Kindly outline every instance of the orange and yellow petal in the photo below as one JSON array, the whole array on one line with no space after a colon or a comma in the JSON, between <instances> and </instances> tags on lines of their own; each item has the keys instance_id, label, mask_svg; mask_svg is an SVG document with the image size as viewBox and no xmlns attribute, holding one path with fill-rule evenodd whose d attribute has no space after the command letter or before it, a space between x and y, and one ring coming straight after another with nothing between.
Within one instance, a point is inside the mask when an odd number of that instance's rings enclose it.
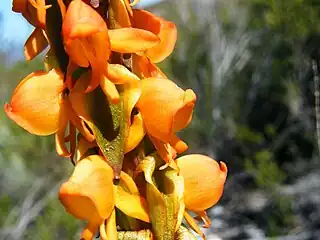
<instances>
[{"instance_id":1,"label":"orange and yellow petal","mask_svg":"<svg viewBox=\"0 0 320 240\"><path fill-rule=\"evenodd\" d=\"M85 104L85 90L91 78L91 72L89 71L84 73L80 76L80 77L76 82L76 83L72 89L69 94L69 97L71 105L75 112L82 120L89 121L90 117L86 109Z\"/></svg>"},{"instance_id":2,"label":"orange and yellow petal","mask_svg":"<svg viewBox=\"0 0 320 240\"><path fill-rule=\"evenodd\" d=\"M105 73L108 79L115 84L121 84L133 82L141 80L135 74L128 70L125 66L118 64L107 64L105 71Z\"/></svg>"},{"instance_id":3,"label":"orange and yellow petal","mask_svg":"<svg viewBox=\"0 0 320 240\"><path fill-rule=\"evenodd\" d=\"M59 192L59 198L62 203L68 212L78 219L85 220L92 222L101 223L109 217L114 207L113 172L111 168L101 156L93 155L79 161L76 165L73 173L69 180L62 185Z\"/></svg>"},{"instance_id":4,"label":"orange and yellow petal","mask_svg":"<svg viewBox=\"0 0 320 240\"><path fill-rule=\"evenodd\" d=\"M178 168L174 160L176 158L177 152L171 145L151 136L149 136L149 138L153 144L157 151L160 157L164 160L165 164L166 165L161 166L160 169L161 170L165 169L166 167L170 166L174 169L178 169Z\"/></svg>"},{"instance_id":5,"label":"orange and yellow petal","mask_svg":"<svg viewBox=\"0 0 320 240\"><path fill-rule=\"evenodd\" d=\"M148 134L164 142L169 142L172 137L172 135L175 131L180 130L190 122L194 105L195 105L196 97L192 90L184 91L171 81L166 79L152 78L149 78L141 80L141 85L142 93L138 102L137 107L141 113Z\"/></svg>"},{"instance_id":6,"label":"orange and yellow petal","mask_svg":"<svg viewBox=\"0 0 320 240\"><path fill-rule=\"evenodd\" d=\"M127 153L133 150L142 140L146 133L145 126L144 128L143 120L140 112L136 115L134 115L133 120L130 127L129 126L129 131L127 141L125 147L125 153Z\"/></svg>"},{"instance_id":7,"label":"orange and yellow petal","mask_svg":"<svg viewBox=\"0 0 320 240\"><path fill-rule=\"evenodd\" d=\"M94 34L100 31L100 28L104 29L106 26L106 24L99 14L91 7L85 3L81 0L73 0L69 5L67 10L66 15L63 21L62 30L62 34L64 38L64 42L67 43L73 39L78 38L83 38Z\"/></svg>"},{"instance_id":8,"label":"orange and yellow petal","mask_svg":"<svg viewBox=\"0 0 320 240\"><path fill-rule=\"evenodd\" d=\"M136 195L131 194L127 192L120 186L115 186L115 191L116 199L115 203L116 207L122 211L122 212L131 217L139 219L145 222L150 222L150 219L148 213L148 206L146 201L143 197Z\"/></svg>"},{"instance_id":9,"label":"orange and yellow petal","mask_svg":"<svg viewBox=\"0 0 320 240\"><path fill-rule=\"evenodd\" d=\"M15 90L9 104L5 104L5 110L6 114L20 126L33 134L40 135L49 135L57 132L59 125L59 120L61 109L61 95L64 89L63 76L55 70L52 70L48 73L40 71L32 73L22 80Z\"/></svg>"},{"instance_id":10,"label":"orange and yellow petal","mask_svg":"<svg viewBox=\"0 0 320 240\"><path fill-rule=\"evenodd\" d=\"M28 0L13 0L12 3L12 11L19 13L25 12L27 8Z\"/></svg>"},{"instance_id":11,"label":"orange and yellow petal","mask_svg":"<svg viewBox=\"0 0 320 240\"><path fill-rule=\"evenodd\" d=\"M116 220L116 213L114 208L111 214L107 220L106 227L106 231L107 239L118 239L117 227Z\"/></svg>"},{"instance_id":12,"label":"orange and yellow petal","mask_svg":"<svg viewBox=\"0 0 320 240\"><path fill-rule=\"evenodd\" d=\"M68 118L68 114L67 110L68 110L64 104L64 102L62 99L61 108L61 113L59 116L59 128L55 136L56 150L58 154L59 155L65 157L69 157L72 155L71 151L68 150L66 145L65 142L65 134L68 124L69 120Z\"/></svg>"},{"instance_id":13,"label":"orange and yellow petal","mask_svg":"<svg viewBox=\"0 0 320 240\"><path fill-rule=\"evenodd\" d=\"M84 229L81 234L81 238L79 239L84 240L92 240L96 234L99 228L100 222L88 222L88 223Z\"/></svg>"},{"instance_id":14,"label":"orange and yellow petal","mask_svg":"<svg viewBox=\"0 0 320 240\"><path fill-rule=\"evenodd\" d=\"M147 50L153 47L159 43L160 41L159 37L154 34L151 32L142 29L132 28L121 28L119 29L115 29L109 30L110 41L111 45L111 50L116 52L125 53L129 53L142 52Z\"/></svg>"},{"instance_id":15,"label":"orange and yellow petal","mask_svg":"<svg viewBox=\"0 0 320 240\"><path fill-rule=\"evenodd\" d=\"M32 8L32 7L36 9L36 15L37 27L39 27L43 29L45 29L46 19L46 10L52 6L50 5L46 5L46 1L44 0L29 0L29 2L28 7Z\"/></svg>"},{"instance_id":16,"label":"orange and yellow petal","mask_svg":"<svg viewBox=\"0 0 320 240\"><path fill-rule=\"evenodd\" d=\"M117 1L110 1L110 8L113 11L109 10L109 14L112 14L112 18L114 21L114 23L112 22L114 28L122 28L131 27L130 15L129 9L130 11L131 7L128 9L126 5L127 1L128 0L121 0Z\"/></svg>"},{"instance_id":17,"label":"orange and yellow petal","mask_svg":"<svg viewBox=\"0 0 320 240\"><path fill-rule=\"evenodd\" d=\"M89 142L84 136L80 135L78 135L78 141L76 149L76 162L80 161L81 159L85 158L86 155L89 149L92 148L97 147L97 146L96 142Z\"/></svg>"},{"instance_id":18,"label":"orange and yellow petal","mask_svg":"<svg viewBox=\"0 0 320 240\"><path fill-rule=\"evenodd\" d=\"M75 0L70 3L63 22L62 28L62 32L65 49L73 62L82 67L87 67L91 66L92 70L92 79L88 86L87 91L92 91L98 86L104 72L105 65L111 52L110 49L110 43L107 25L101 16L91 7L82 1L80 0Z\"/></svg>"},{"instance_id":19,"label":"orange and yellow petal","mask_svg":"<svg viewBox=\"0 0 320 240\"><path fill-rule=\"evenodd\" d=\"M207 156L198 154L192 154L190 155L186 155L177 159L176 161L179 168L181 176L183 176L185 185L185 193L184 198L185 204L187 209L197 212L200 212L211 207L216 204L222 195L227 175L227 165L223 162L219 163Z\"/></svg>"},{"instance_id":20,"label":"orange and yellow petal","mask_svg":"<svg viewBox=\"0 0 320 240\"><path fill-rule=\"evenodd\" d=\"M198 234L205 240L206 239L204 234L201 231L199 227L192 216L186 211L184 213L184 217L188 225Z\"/></svg>"},{"instance_id":21,"label":"orange and yellow petal","mask_svg":"<svg viewBox=\"0 0 320 240\"><path fill-rule=\"evenodd\" d=\"M133 9L133 27L144 29L148 31L152 32L157 35L161 39L160 43L155 46L147 51L144 55L148 57L152 62L157 63L162 61L171 54L174 48L177 38L177 28L173 22L167 21L162 18L155 15L147 11L139 9Z\"/></svg>"},{"instance_id":22,"label":"orange and yellow petal","mask_svg":"<svg viewBox=\"0 0 320 240\"><path fill-rule=\"evenodd\" d=\"M24 48L24 53L26 60L31 60L44 50L48 45L48 42L41 28L35 28L35 29L29 37L26 42Z\"/></svg>"},{"instance_id":23,"label":"orange and yellow petal","mask_svg":"<svg viewBox=\"0 0 320 240\"><path fill-rule=\"evenodd\" d=\"M165 74L153 63L146 57L133 54L132 57L132 69L133 73L134 73L141 78L148 78L152 77L161 78L167 78Z\"/></svg>"},{"instance_id":24,"label":"orange and yellow petal","mask_svg":"<svg viewBox=\"0 0 320 240\"><path fill-rule=\"evenodd\" d=\"M112 103L117 104L119 102L120 98L119 92L118 91L114 83L110 81L107 77L103 76L103 77L100 82L100 86L103 91L107 97Z\"/></svg>"}]
</instances>

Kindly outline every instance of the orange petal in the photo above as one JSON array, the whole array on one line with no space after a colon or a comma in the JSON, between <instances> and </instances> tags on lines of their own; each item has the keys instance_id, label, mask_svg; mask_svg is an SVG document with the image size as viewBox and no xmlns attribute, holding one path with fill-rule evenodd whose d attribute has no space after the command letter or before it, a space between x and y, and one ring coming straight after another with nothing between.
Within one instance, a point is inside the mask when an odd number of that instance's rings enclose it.
<instances>
[{"instance_id":1,"label":"orange petal","mask_svg":"<svg viewBox=\"0 0 320 240\"><path fill-rule=\"evenodd\" d=\"M113 240L114 238L114 240L118 239L116 220L116 213L114 208L111 214L107 220L106 229L106 231L108 239Z\"/></svg>"},{"instance_id":2,"label":"orange petal","mask_svg":"<svg viewBox=\"0 0 320 240\"><path fill-rule=\"evenodd\" d=\"M153 47L157 44L158 44L160 40L159 39L156 35L151 32L145 30L133 28L121 28L119 29L115 29L109 30L109 33L111 45L111 50L116 52L125 53L132 53L144 51Z\"/></svg>"},{"instance_id":3,"label":"orange petal","mask_svg":"<svg viewBox=\"0 0 320 240\"><path fill-rule=\"evenodd\" d=\"M176 153L182 153L188 149L188 145L179 138L176 135L172 134L169 139L169 141L168 141L171 146L178 152Z\"/></svg>"},{"instance_id":4,"label":"orange petal","mask_svg":"<svg viewBox=\"0 0 320 240\"><path fill-rule=\"evenodd\" d=\"M64 0L57 0L57 2L59 6L62 18L63 19L64 19L66 12L66 7L63 1Z\"/></svg>"},{"instance_id":5,"label":"orange petal","mask_svg":"<svg viewBox=\"0 0 320 240\"><path fill-rule=\"evenodd\" d=\"M197 212L202 211L215 205L221 197L223 191L224 185L227 175L227 166L222 162L218 163L214 160L206 156L197 154L192 154L181 157L176 160L178 167L179 167L181 176L183 176L185 185L185 192L184 199L187 209Z\"/></svg>"},{"instance_id":6,"label":"orange petal","mask_svg":"<svg viewBox=\"0 0 320 240\"><path fill-rule=\"evenodd\" d=\"M115 84L123 84L129 82L135 81L139 81L140 80L135 74L130 71L124 66L120 64L107 64L106 69L106 74L108 79Z\"/></svg>"},{"instance_id":7,"label":"orange petal","mask_svg":"<svg viewBox=\"0 0 320 240\"><path fill-rule=\"evenodd\" d=\"M115 22L115 26L112 27L115 28L124 28L131 27L131 23L128 10L126 6L126 4L127 0L122 0L118 1L111 1L109 2L111 11L109 9L109 14L113 13L112 14L112 18Z\"/></svg>"},{"instance_id":8,"label":"orange petal","mask_svg":"<svg viewBox=\"0 0 320 240\"><path fill-rule=\"evenodd\" d=\"M86 156L84 156L90 148L96 147L97 146L96 142L91 142L87 141L87 139L81 135L78 135L78 144L76 150L76 154L77 154L76 158L76 162L77 162L84 158Z\"/></svg>"},{"instance_id":9,"label":"orange petal","mask_svg":"<svg viewBox=\"0 0 320 240\"><path fill-rule=\"evenodd\" d=\"M173 22L167 21L162 18L155 15L147 11L139 9L133 9L133 27L144 29L148 31L152 32L158 36L161 40L159 44L152 48L147 51L145 55L154 63L160 62L172 53L177 39L177 28Z\"/></svg>"},{"instance_id":10,"label":"orange petal","mask_svg":"<svg viewBox=\"0 0 320 240\"><path fill-rule=\"evenodd\" d=\"M72 61L78 65L78 66L85 67L89 67L89 61L87 57L84 53L86 53L86 49L85 48L82 44L80 40L76 39L72 41L72 44L66 45L64 46L68 46L65 48Z\"/></svg>"},{"instance_id":11,"label":"orange petal","mask_svg":"<svg viewBox=\"0 0 320 240\"><path fill-rule=\"evenodd\" d=\"M94 136L83 122L79 117L73 108L69 99L70 98L66 98L65 100L64 98L64 105L67 109L68 118L72 123L85 138L90 142L92 142L95 138ZM78 106L75 102L74 104L77 106Z\"/></svg>"},{"instance_id":12,"label":"orange petal","mask_svg":"<svg viewBox=\"0 0 320 240\"><path fill-rule=\"evenodd\" d=\"M65 42L71 41L74 38L81 38L89 36L100 31L101 26L103 31L107 25L105 23L99 14L88 5L81 0L73 0L69 5L65 17L63 21L62 30L63 37Z\"/></svg>"},{"instance_id":13,"label":"orange petal","mask_svg":"<svg viewBox=\"0 0 320 240\"><path fill-rule=\"evenodd\" d=\"M139 190L135 182L130 175L123 171L121 171L120 176L120 183L122 187L126 189L129 193L136 195L139 195Z\"/></svg>"},{"instance_id":14,"label":"orange petal","mask_svg":"<svg viewBox=\"0 0 320 240\"><path fill-rule=\"evenodd\" d=\"M100 236L101 240L108 240L108 236L107 236L105 223L102 223L100 226L99 230L100 234Z\"/></svg>"},{"instance_id":15,"label":"orange petal","mask_svg":"<svg viewBox=\"0 0 320 240\"><path fill-rule=\"evenodd\" d=\"M185 219L188 225L198 234L205 240L206 239L204 234L201 231L199 227L194 220L186 210L184 213L184 215Z\"/></svg>"},{"instance_id":16,"label":"orange petal","mask_svg":"<svg viewBox=\"0 0 320 240\"><path fill-rule=\"evenodd\" d=\"M40 71L32 73L22 80L13 93L10 104L5 104L5 111L7 115L19 125L31 133L38 135L49 135L55 133L59 127L59 117L61 109L60 102L60 96L64 88L63 79L62 75L54 70L52 70L48 73Z\"/></svg>"},{"instance_id":17,"label":"orange petal","mask_svg":"<svg viewBox=\"0 0 320 240\"><path fill-rule=\"evenodd\" d=\"M92 222L88 222L87 226L86 226L81 235L81 240L92 240L96 233L98 229L99 225L99 223Z\"/></svg>"},{"instance_id":18,"label":"orange petal","mask_svg":"<svg viewBox=\"0 0 320 240\"><path fill-rule=\"evenodd\" d=\"M145 222L150 222L150 219L148 213L148 207L147 203L145 199L137 195L130 194L122 189L120 186L115 186L116 195L116 199L115 203L117 208L127 215L141 220Z\"/></svg>"},{"instance_id":19,"label":"orange petal","mask_svg":"<svg viewBox=\"0 0 320 240\"><path fill-rule=\"evenodd\" d=\"M101 80L100 85L101 88L105 94L112 103L117 104L119 102L120 98L119 93L117 89L114 84L114 83L111 82L107 77L103 77Z\"/></svg>"},{"instance_id":20,"label":"orange petal","mask_svg":"<svg viewBox=\"0 0 320 240\"><path fill-rule=\"evenodd\" d=\"M125 147L125 153L127 153L133 150L142 140L146 133L144 126L142 117L140 113L136 115L135 115L133 119L133 123L131 125L129 129L129 132L127 140Z\"/></svg>"},{"instance_id":21,"label":"orange petal","mask_svg":"<svg viewBox=\"0 0 320 240\"><path fill-rule=\"evenodd\" d=\"M72 61L82 67L87 67L91 65L93 72L93 77L103 73L105 65L110 55L110 45L107 25L101 16L91 7L81 0L75 0L70 3L63 22L62 28L62 32L65 48ZM93 83L89 85L92 91L99 83L100 79L92 78Z\"/></svg>"},{"instance_id":22,"label":"orange petal","mask_svg":"<svg viewBox=\"0 0 320 240\"><path fill-rule=\"evenodd\" d=\"M166 79L152 78L148 78L140 81L141 83L142 93L136 105L142 115L145 126L149 135L168 143L172 135L175 131L180 130L188 124L191 120L192 112L196 99L195 95L192 90L184 91L171 81ZM192 95L192 100L188 95Z\"/></svg>"},{"instance_id":23,"label":"orange petal","mask_svg":"<svg viewBox=\"0 0 320 240\"><path fill-rule=\"evenodd\" d=\"M183 97L183 107L182 107L176 111L178 112L175 113L173 125L173 131L175 132L179 131L183 129L189 124L192 119L192 113L195 103L196 99L196 95L195 94L191 89L187 89Z\"/></svg>"},{"instance_id":24,"label":"orange petal","mask_svg":"<svg viewBox=\"0 0 320 240\"><path fill-rule=\"evenodd\" d=\"M87 86L91 79L91 75L89 70L88 72L83 73L80 77L76 82L75 86L72 89L69 94L69 97L72 107L78 116L82 119L86 121L90 121L90 117L85 107L85 90Z\"/></svg>"},{"instance_id":25,"label":"orange petal","mask_svg":"<svg viewBox=\"0 0 320 240\"><path fill-rule=\"evenodd\" d=\"M24 48L24 52L26 60L30 60L37 56L40 53L48 46L48 42L42 31L44 31L40 28L35 28L35 29L29 37L26 42Z\"/></svg>"},{"instance_id":26,"label":"orange petal","mask_svg":"<svg viewBox=\"0 0 320 240\"><path fill-rule=\"evenodd\" d=\"M134 78L128 79L128 80L124 85L124 107L126 111L127 115L127 124L128 128L126 141L125 144L125 152L128 152L132 150L140 143L146 132L142 121L142 117L140 113L139 113L133 117L133 123L131 122L132 118L132 112L141 94L141 85L139 79L140 78L135 77Z\"/></svg>"},{"instance_id":27,"label":"orange petal","mask_svg":"<svg viewBox=\"0 0 320 240\"><path fill-rule=\"evenodd\" d=\"M127 10L131 18L133 15L132 8L130 2L130 0L123 0Z\"/></svg>"},{"instance_id":28,"label":"orange petal","mask_svg":"<svg viewBox=\"0 0 320 240\"><path fill-rule=\"evenodd\" d=\"M12 9L14 12L21 13L26 20L32 25L36 27L40 27L39 24L39 22L37 20L37 9L32 6L33 5L29 3L29 0L13 0L12 3Z\"/></svg>"},{"instance_id":29,"label":"orange petal","mask_svg":"<svg viewBox=\"0 0 320 240\"><path fill-rule=\"evenodd\" d=\"M195 218L198 220L202 220L204 223L205 224L201 227L206 228L210 228L211 224L211 221L206 212L207 211L202 210L204 211L199 211L195 212L198 216Z\"/></svg>"},{"instance_id":30,"label":"orange petal","mask_svg":"<svg viewBox=\"0 0 320 240\"><path fill-rule=\"evenodd\" d=\"M176 156L176 151L170 144L162 142L162 141L151 136L149 136L149 137L157 151L160 156L165 162L166 163L163 167L162 165L159 170L162 170L169 166L170 166L174 169L178 169L178 168L174 160Z\"/></svg>"},{"instance_id":31,"label":"orange petal","mask_svg":"<svg viewBox=\"0 0 320 240\"><path fill-rule=\"evenodd\" d=\"M132 57L132 71L141 78L157 77L158 78L167 78L165 74L153 63L146 57L142 56L139 56L135 54L133 54Z\"/></svg>"},{"instance_id":32,"label":"orange petal","mask_svg":"<svg viewBox=\"0 0 320 240\"><path fill-rule=\"evenodd\" d=\"M12 11L19 13L25 12L27 8L28 0L13 0L12 3Z\"/></svg>"},{"instance_id":33,"label":"orange petal","mask_svg":"<svg viewBox=\"0 0 320 240\"><path fill-rule=\"evenodd\" d=\"M87 72L83 73L79 79L77 80L75 85L72 89L69 94L69 98L72 108L75 111L70 111L70 115L69 117L72 122L86 139L91 142L95 139L94 135L86 123L88 123L92 120L86 108L85 95L85 90L88 83L90 82L91 78L90 71Z\"/></svg>"},{"instance_id":34,"label":"orange petal","mask_svg":"<svg viewBox=\"0 0 320 240\"><path fill-rule=\"evenodd\" d=\"M62 185L59 192L59 198L62 203L68 212L78 219L85 220L92 222L102 223L104 219L107 219L111 213L114 207L113 172L111 168L101 156L93 155L79 161L76 166L72 175L67 182Z\"/></svg>"},{"instance_id":35,"label":"orange petal","mask_svg":"<svg viewBox=\"0 0 320 240\"><path fill-rule=\"evenodd\" d=\"M65 83L69 90L71 90L73 88L75 81L75 79L73 79L73 73L80 67L70 60L67 67L67 69Z\"/></svg>"},{"instance_id":36,"label":"orange petal","mask_svg":"<svg viewBox=\"0 0 320 240\"><path fill-rule=\"evenodd\" d=\"M56 148L58 155L65 157L70 157L71 155L65 144L65 132L67 127L68 121L67 109L64 106L63 102L62 100L61 107L61 113L59 116L59 128L55 136Z\"/></svg>"},{"instance_id":37,"label":"orange petal","mask_svg":"<svg viewBox=\"0 0 320 240\"><path fill-rule=\"evenodd\" d=\"M45 0L37 0L37 2L34 1L36 0L29 0L28 9L30 11L30 15L32 15L33 9L32 9L33 7L36 11L36 15L31 17L35 18L36 24L36 26L41 28L44 29L45 29L46 19L46 10L52 5L46 5L46 4Z\"/></svg>"},{"instance_id":38,"label":"orange petal","mask_svg":"<svg viewBox=\"0 0 320 240\"><path fill-rule=\"evenodd\" d=\"M74 163L74 157L76 149L76 144L77 132L75 127L70 121L69 124L69 133L68 138L70 139L69 143L70 141L70 158L73 163Z\"/></svg>"}]
</instances>

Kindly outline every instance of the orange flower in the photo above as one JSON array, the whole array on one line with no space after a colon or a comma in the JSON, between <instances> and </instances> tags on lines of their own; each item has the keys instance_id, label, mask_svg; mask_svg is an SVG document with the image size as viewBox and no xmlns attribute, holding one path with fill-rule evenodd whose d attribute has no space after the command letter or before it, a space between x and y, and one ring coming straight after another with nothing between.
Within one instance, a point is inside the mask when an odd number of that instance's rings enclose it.
<instances>
[{"instance_id":1,"label":"orange flower","mask_svg":"<svg viewBox=\"0 0 320 240\"><path fill-rule=\"evenodd\" d=\"M65 141L64 139L64 135L69 119L76 126L83 135L87 136L88 139L93 140L92 138L88 137L88 131L81 126L80 121L73 110L69 101L68 97L63 94L65 88L62 74L54 69L47 73L40 71L32 73L22 80L14 91L10 104L6 103L5 106L5 111L7 115L21 127L33 134L45 136L56 133L56 144L58 154L68 157L72 155L63 145ZM75 134L74 137L71 141L75 141ZM70 131L72 131L72 125Z\"/></svg>"},{"instance_id":2,"label":"orange flower","mask_svg":"<svg viewBox=\"0 0 320 240\"><path fill-rule=\"evenodd\" d=\"M114 207L113 174L111 167L99 156L95 155L84 159L78 162L70 179L60 187L59 198L68 212L77 218L83 220L87 220L88 224L82 234L82 238L87 239L92 239L92 238L98 229L110 215Z\"/></svg>"},{"instance_id":3,"label":"orange flower","mask_svg":"<svg viewBox=\"0 0 320 240\"><path fill-rule=\"evenodd\" d=\"M45 4L45 0L13 0L12 5L12 9L14 12L21 13L29 23L36 27L35 29L29 37L25 44L24 51L26 60L31 60L41 52L48 46L48 42L46 36L44 32L46 19L46 9L50 7L50 5L46 6Z\"/></svg>"},{"instance_id":4,"label":"orange flower","mask_svg":"<svg viewBox=\"0 0 320 240\"><path fill-rule=\"evenodd\" d=\"M159 38L151 32L140 29L130 28L125 28L109 30L103 18L91 7L81 0L75 0L70 3L63 21L62 30L65 48L70 57L71 61L82 67L91 67L92 71L92 77L86 90L86 92L94 90L100 84L108 97L112 102L117 103L119 99L119 95L115 88L114 84L123 84L127 78L123 80L122 76L132 74L129 70L122 66L113 71L114 67L107 63L110 55L111 51L122 53L130 53L148 50L159 43ZM71 81L70 76L75 67L70 62L67 77L67 82ZM132 77L128 80L136 80L136 77ZM73 84L67 83L68 87Z\"/></svg>"},{"instance_id":5,"label":"orange flower","mask_svg":"<svg viewBox=\"0 0 320 240\"><path fill-rule=\"evenodd\" d=\"M121 0L117 1L111 1L109 2L110 6L109 8L109 12L108 12L111 16L112 22L111 20L110 25L113 25L113 28L124 28L131 27L130 15L132 15L132 12L131 7L128 0Z\"/></svg>"},{"instance_id":6,"label":"orange flower","mask_svg":"<svg viewBox=\"0 0 320 240\"><path fill-rule=\"evenodd\" d=\"M87 240L92 239L99 227L102 240L111 239L116 239L117 232L116 228L115 207L119 208L122 212L128 215L139 219L143 221L150 222L147 212L147 208L146 201L138 195L138 191L136 186L130 176L122 172L119 186L113 186L113 170L101 156L96 155L92 155L79 161L76 166L72 175L67 182L62 185L59 192L59 199L70 214L79 219L89 221L80 238ZM129 189L129 192L125 191L124 188Z\"/></svg>"},{"instance_id":7,"label":"orange flower","mask_svg":"<svg viewBox=\"0 0 320 240\"><path fill-rule=\"evenodd\" d=\"M141 114L134 115L133 119L131 119L131 114L133 109L135 105L138 100L141 93L140 84L139 78L138 78L124 67L124 66L116 64L109 64L109 79L114 79L115 82L117 78L125 82L123 87L124 91L124 107L123 111L125 111L127 115L126 119L128 120L127 127L128 125L128 132L126 140L124 152L126 153L134 149L141 141L145 134L143 123L141 118ZM87 103L86 95L84 95L85 87L90 80L91 76L91 71L87 71L86 73L82 74L71 91L69 95L71 103L73 108L81 119L82 125L84 128L87 123L88 126L92 126L92 120L89 111ZM116 96L117 90L116 88L112 89L115 86L105 76L102 82L101 80L100 86L106 95L112 93Z\"/></svg>"},{"instance_id":8,"label":"orange flower","mask_svg":"<svg viewBox=\"0 0 320 240\"><path fill-rule=\"evenodd\" d=\"M5 105L5 111L9 117L26 130L33 134L40 135L49 135L57 132L59 125L59 117L61 110L62 93L64 89L63 78L62 74L52 69L49 73L39 71L32 73L22 80L15 90L11 99L11 103Z\"/></svg>"},{"instance_id":9,"label":"orange flower","mask_svg":"<svg viewBox=\"0 0 320 240\"><path fill-rule=\"evenodd\" d=\"M227 175L227 165L223 162L218 163L214 160L206 156L198 154L193 154L181 157L176 160L178 167L179 167L181 176L183 176L184 180L185 188L184 201L187 209L192 211L198 214L202 219L205 223L205 227L210 227L210 219L206 216L205 210L211 207L216 204L221 197L223 192L225 182Z\"/></svg>"},{"instance_id":10,"label":"orange flower","mask_svg":"<svg viewBox=\"0 0 320 240\"><path fill-rule=\"evenodd\" d=\"M175 135L176 132L186 127L192 119L192 114L196 99L196 96L191 89L184 91L171 81L167 79L147 78L140 81L142 92L138 102L137 102L136 106L142 114L143 121L147 132L161 156L167 163L171 161L167 153L171 148L166 147L162 150L159 148L165 144L169 143L179 154L187 149L187 145Z\"/></svg>"},{"instance_id":11,"label":"orange flower","mask_svg":"<svg viewBox=\"0 0 320 240\"><path fill-rule=\"evenodd\" d=\"M110 54L110 42L107 25L100 15L89 6L81 0L75 0L70 3L63 21L62 32L66 53L67 52L73 62L82 67L87 67L91 66L93 73L92 79L86 91L94 90L100 83L104 70L106 64Z\"/></svg>"},{"instance_id":12,"label":"orange flower","mask_svg":"<svg viewBox=\"0 0 320 240\"><path fill-rule=\"evenodd\" d=\"M158 78L167 78L165 74L153 63L146 57L142 56L139 56L135 54L133 54L132 57L132 72L142 79L145 78L155 77Z\"/></svg>"},{"instance_id":13,"label":"orange flower","mask_svg":"<svg viewBox=\"0 0 320 240\"><path fill-rule=\"evenodd\" d=\"M147 11L139 9L133 9L133 27L147 30L157 35L160 38L161 42L152 48L147 50L143 55L149 58L152 62L157 63L162 61L171 54L174 48L177 38L177 30L175 25L173 22L167 21L162 18L155 15Z\"/></svg>"},{"instance_id":14,"label":"orange flower","mask_svg":"<svg viewBox=\"0 0 320 240\"><path fill-rule=\"evenodd\" d=\"M211 207L216 204L221 197L223 191L224 185L227 175L227 165L223 162L218 163L214 160L206 156L198 154L192 154L190 155L186 155L177 159L177 164L180 170L180 174L184 177L185 187L185 200L186 208L193 211L202 211ZM195 171L194 167L197 166Z\"/></svg>"},{"instance_id":15,"label":"orange flower","mask_svg":"<svg viewBox=\"0 0 320 240\"><path fill-rule=\"evenodd\" d=\"M12 9L14 12L21 13L30 24L36 27L41 27L39 28L45 29L46 15L46 10L51 6L49 5L45 5L45 0L13 0L12 5Z\"/></svg>"}]
</instances>

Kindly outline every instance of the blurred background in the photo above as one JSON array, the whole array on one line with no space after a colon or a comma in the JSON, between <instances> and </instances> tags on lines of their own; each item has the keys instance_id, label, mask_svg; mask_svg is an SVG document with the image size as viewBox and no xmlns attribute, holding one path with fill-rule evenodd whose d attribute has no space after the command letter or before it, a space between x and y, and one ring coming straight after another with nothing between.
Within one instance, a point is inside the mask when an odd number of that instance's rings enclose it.
<instances>
[{"instance_id":1,"label":"blurred background","mask_svg":"<svg viewBox=\"0 0 320 240\"><path fill-rule=\"evenodd\" d=\"M174 0L153 1L141 0L143 7L176 23L180 35L173 55L160 65L166 74L184 88L192 88L197 94L198 98L193 120L189 127L180 134L189 145L189 152L204 153L227 163L229 172L224 195L220 202L208 212L212 220L212 227L206 231L209 240L227 239L245 239L316 240L320 239L320 165L315 98L319 83L320 37L320 1L314 0ZM66 239L76 239L81 230L81 223L66 213L56 197L60 182L68 176L72 168L71 162L57 157L52 137L38 137L29 134L6 117L4 111L0 112L0 239L10 240L23 239L43 240ZM13 89L24 76L37 69L42 69L42 57L27 63L23 58L23 43L32 30L19 15L11 12L11 0L1 2L0 35L0 106L9 100Z\"/></svg>"}]
</instances>

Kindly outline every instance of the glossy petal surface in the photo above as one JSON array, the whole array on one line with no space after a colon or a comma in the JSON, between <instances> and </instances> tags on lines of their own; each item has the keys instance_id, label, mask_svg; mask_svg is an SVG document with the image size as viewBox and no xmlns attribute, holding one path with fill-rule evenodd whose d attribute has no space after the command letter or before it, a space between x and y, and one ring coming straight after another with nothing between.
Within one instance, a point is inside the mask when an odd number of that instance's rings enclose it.
<instances>
[{"instance_id":1,"label":"glossy petal surface","mask_svg":"<svg viewBox=\"0 0 320 240\"><path fill-rule=\"evenodd\" d=\"M54 70L52 70L48 73L40 71L36 72L29 75L23 80L20 83L16 88L11 99L10 104L5 104L5 111L7 115L19 125L31 133L38 135L49 135L55 133L59 127L59 117L61 109L60 103L61 99L60 96L64 88L63 77L59 73Z\"/></svg>"},{"instance_id":2,"label":"glossy petal surface","mask_svg":"<svg viewBox=\"0 0 320 240\"><path fill-rule=\"evenodd\" d=\"M171 81L166 79L153 78L141 79L141 85L142 93L136 107L141 111L144 123L149 134L165 142L169 142L174 132L186 127L191 120L193 108L196 100L196 97L192 90L184 91Z\"/></svg>"},{"instance_id":3,"label":"glossy petal surface","mask_svg":"<svg viewBox=\"0 0 320 240\"><path fill-rule=\"evenodd\" d=\"M216 204L221 197L224 188L224 184L227 176L227 168L224 162L220 162L220 164L214 160L206 156L198 154L194 154L190 155L186 155L177 159L177 164L180 170L181 177L183 175L185 186L185 194L184 199L187 209L194 211L201 211L209 208Z\"/></svg>"},{"instance_id":4,"label":"glossy petal surface","mask_svg":"<svg viewBox=\"0 0 320 240\"><path fill-rule=\"evenodd\" d=\"M167 57L171 54L174 48L177 38L177 30L175 25L173 22L167 21L162 18L155 15L147 11L139 9L133 9L133 27L144 29L154 33L160 38L161 42L154 47L148 50L145 54L151 61L155 63L163 61Z\"/></svg>"}]
</instances>

